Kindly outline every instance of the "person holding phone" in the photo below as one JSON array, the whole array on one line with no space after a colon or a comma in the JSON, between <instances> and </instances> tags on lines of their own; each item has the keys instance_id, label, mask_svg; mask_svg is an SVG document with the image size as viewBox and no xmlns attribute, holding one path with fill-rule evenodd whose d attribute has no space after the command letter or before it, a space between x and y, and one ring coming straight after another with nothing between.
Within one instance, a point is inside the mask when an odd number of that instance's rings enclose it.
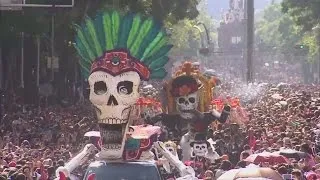
<instances>
[{"instance_id":1,"label":"person holding phone","mask_svg":"<svg viewBox=\"0 0 320 180\"><path fill-rule=\"evenodd\" d=\"M294 176L291 174L283 174L282 176L284 180L295 180ZM299 180L300 180L300 179L299 178Z\"/></svg>"}]
</instances>

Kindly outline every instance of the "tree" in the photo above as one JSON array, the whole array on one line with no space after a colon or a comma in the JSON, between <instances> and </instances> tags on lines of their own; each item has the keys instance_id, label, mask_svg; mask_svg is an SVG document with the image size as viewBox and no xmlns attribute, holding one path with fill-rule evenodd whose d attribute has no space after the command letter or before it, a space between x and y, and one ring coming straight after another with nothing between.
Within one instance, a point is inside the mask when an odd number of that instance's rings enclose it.
<instances>
[{"instance_id":1,"label":"tree","mask_svg":"<svg viewBox=\"0 0 320 180\"><path fill-rule=\"evenodd\" d=\"M29 65L25 67L26 76L32 76L32 70L36 59L33 55L37 52L35 44L32 43L37 35L42 35L42 45L46 47L47 52L42 53L50 55L51 17L53 13L55 16L55 50L60 59L60 73L61 79L66 79L71 80L75 78L74 73L70 73L75 69L77 56L70 44L73 40L74 34L73 23L80 24L86 15L93 17L99 11L107 9L118 9L124 12L130 11L147 15L152 15L161 22L172 27L176 24L181 27L183 23L188 24L188 21L182 22L186 19L195 19L198 15L197 6L200 0L177 0L173 1L163 0L105 0L101 1L97 0L75 0L75 6L71 9L61 9L55 8L54 10L50 8L25 8L21 11L9 12L1 12L0 33L0 47L6 48L6 52L11 50L18 60L14 61L8 60L9 63L20 62L17 58L20 53L19 47L20 45L20 35L23 31L28 37L26 51L35 53L25 53L25 62ZM28 0L27 3L40 4L70 4L70 0ZM3 59L9 59L9 53L3 53ZM19 69L14 69L13 72L19 72ZM60 85L63 89L66 86ZM62 83L63 81L58 81Z\"/></svg>"},{"instance_id":2,"label":"tree","mask_svg":"<svg viewBox=\"0 0 320 180\"><path fill-rule=\"evenodd\" d=\"M304 32L308 31L312 31L313 27L314 27L320 23L320 0L310 0L306 1L296 0L283 0L282 5L282 11L285 13L289 14L297 25L302 27L302 31Z\"/></svg>"},{"instance_id":3,"label":"tree","mask_svg":"<svg viewBox=\"0 0 320 180\"><path fill-rule=\"evenodd\" d=\"M308 45L309 49L309 59L314 60L314 59L318 53L319 55L320 47L320 31L318 32L314 32L315 27L320 25L320 0L310 0L306 1L292 0L284 0L282 3L282 11L287 14L291 16L294 22L299 26L302 33L304 33L302 41L304 44Z\"/></svg>"},{"instance_id":4,"label":"tree","mask_svg":"<svg viewBox=\"0 0 320 180\"><path fill-rule=\"evenodd\" d=\"M199 14L196 20L199 22L203 23L208 29L211 42L212 43L218 42L217 41L218 37L217 36L217 29L219 22L209 15L208 6L208 0L203 0L199 3L198 7L199 11Z\"/></svg>"},{"instance_id":5,"label":"tree","mask_svg":"<svg viewBox=\"0 0 320 180\"><path fill-rule=\"evenodd\" d=\"M171 40L174 45L173 54L183 53L187 56L196 56L197 52L201 47L201 43L204 43L204 46L207 46L207 39L205 30L202 24L204 24L208 30L209 39L211 44L215 43L217 39L217 26L218 22L211 17L208 12L207 6L207 0L201 0L197 6L199 13L196 19L186 19L182 20L175 24L172 24L172 21L167 21L166 26L170 29L171 35Z\"/></svg>"},{"instance_id":6,"label":"tree","mask_svg":"<svg viewBox=\"0 0 320 180\"><path fill-rule=\"evenodd\" d=\"M198 41L200 40L200 36L199 31L195 28L196 22L192 20L187 19L179 21L177 24L172 24L168 22L167 22L166 26L168 27L170 34L171 38L170 36L171 43L175 45L174 46L172 52L173 54L177 54L190 51L196 54L198 46Z\"/></svg>"},{"instance_id":7,"label":"tree","mask_svg":"<svg viewBox=\"0 0 320 180\"><path fill-rule=\"evenodd\" d=\"M301 35L299 27L295 25L295 24L291 17L287 14L282 13L281 8L281 4L275 3L270 5L262 12L262 16L256 24L256 33L257 37L260 41L260 45L269 50L276 49L282 52L286 51L286 52L294 50L294 45L301 41Z\"/></svg>"}]
</instances>

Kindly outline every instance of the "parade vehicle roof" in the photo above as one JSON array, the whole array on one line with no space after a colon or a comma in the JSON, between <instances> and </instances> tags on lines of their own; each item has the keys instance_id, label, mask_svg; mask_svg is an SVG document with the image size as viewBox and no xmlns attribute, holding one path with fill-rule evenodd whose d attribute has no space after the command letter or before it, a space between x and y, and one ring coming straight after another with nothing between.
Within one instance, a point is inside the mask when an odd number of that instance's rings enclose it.
<instances>
[{"instance_id":1,"label":"parade vehicle roof","mask_svg":"<svg viewBox=\"0 0 320 180\"><path fill-rule=\"evenodd\" d=\"M108 162L104 161L97 161L90 164L88 168L84 179L89 180L93 179L98 180L102 179L105 180L150 180L150 178L153 180L159 180L161 179L157 166L154 161L109 161L108 159Z\"/></svg>"},{"instance_id":2,"label":"parade vehicle roof","mask_svg":"<svg viewBox=\"0 0 320 180\"><path fill-rule=\"evenodd\" d=\"M115 160L113 160L115 161L110 160L106 161L97 161L90 163L89 167L94 167L92 168L104 165L113 164L125 164L123 163L128 164L144 165L146 166L151 165L149 166L154 166L156 161L144 161L140 160L142 161L137 160L133 161Z\"/></svg>"}]
</instances>

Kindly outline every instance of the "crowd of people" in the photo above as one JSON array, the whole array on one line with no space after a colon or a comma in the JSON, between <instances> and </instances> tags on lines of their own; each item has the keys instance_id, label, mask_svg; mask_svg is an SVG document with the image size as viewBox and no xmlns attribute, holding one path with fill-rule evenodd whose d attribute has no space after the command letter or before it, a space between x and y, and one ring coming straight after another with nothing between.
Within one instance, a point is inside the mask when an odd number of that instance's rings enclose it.
<instances>
[{"instance_id":1,"label":"crowd of people","mask_svg":"<svg viewBox=\"0 0 320 180\"><path fill-rule=\"evenodd\" d=\"M56 106L42 107L42 108L24 105L13 101L10 106L6 106L5 115L1 118L0 129L0 168L1 174L0 179L7 179L11 177L11 179L40 179L52 179L56 176L55 171L59 166L63 166L72 156L77 154L86 143L87 139L83 138L84 133L95 128L96 123L92 123L94 116L92 111L85 106L79 105L73 105L68 107Z\"/></svg>"},{"instance_id":2,"label":"crowd of people","mask_svg":"<svg viewBox=\"0 0 320 180\"><path fill-rule=\"evenodd\" d=\"M289 155L288 162L276 164L278 163L252 162L255 164L264 167L270 167L276 170L283 175L292 175L292 179L302 180L306 178L311 180L320 178L319 164L319 141L317 140L319 132L320 101L319 90L320 86L308 85L295 85L281 84L277 86L267 85L257 94L257 98L246 104L250 121L244 126L239 126L235 124L226 124L221 126L213 132L212 138L216 140L216 150L221 156L229 160L219 159L218 163L212 166L210 170L218 177L224 172L234 168L245 167L251 163L245 159L253 154L269 152L273 153L290 149L295 150Z\"/></svg>"},{"instance_id":3,"label":"crowd of people","mask_svg":"<svg viewBox=\"0 0 320 180\"><path fill-rule=\"evenodd\" d=\"M296 180L313 180L320 179L320 155L320 140L317 136L320 132L319 120L320 112L320 87L316 85L283 84L277 85L265 84L255 91L255 96L245 103L250 121L245 125L229 123L218 125L216 129L209 129L209 136L214 142L215 150L221 156L210 165L205 174L206 179L216 179L230 169L243 168L252 163L259 166L269 167L284 175L289 175ZM86 144L87 139L83 136L86 131L96 129L95 116L89 105L74 105L67 107L56 106L42 107L23 106L18 103L12 103L13 107L1 117L0 146L0 179L54 179L56 168L64 164ZM286 158L290 161L285 163L249 162L248 157L253 154L269 152L280 152L285 149L291 149L302 154ZM232 89L230 84L226 84L221 87L225 89L225 94L231 93Z\"/></svg>"}]
</instances>

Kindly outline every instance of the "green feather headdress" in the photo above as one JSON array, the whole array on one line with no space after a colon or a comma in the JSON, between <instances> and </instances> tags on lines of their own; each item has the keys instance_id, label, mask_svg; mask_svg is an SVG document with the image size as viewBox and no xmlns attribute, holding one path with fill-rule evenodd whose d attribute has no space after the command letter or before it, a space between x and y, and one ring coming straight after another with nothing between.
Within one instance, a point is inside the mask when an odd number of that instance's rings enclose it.
<instances>
[{"instance_id":1,"label":"green feather headdress","mask_svg":"<svg viewBox=\"0 0 320 180\"><path fill-rule=\"evenodd\" d=\"M82 74L87 77L93 72L99 70L105 71L113 75L117 75L127 71L136 71L144 81L150 78L159 79L164 77L166 73L164 66L168 61L169 59L167 55L172 47L168 42L168 37L162 27L151 18L144 19L140 15L128 14L124 16L116 11L112 12L106 12L98 14L94 20L88 17L87 17L82 26L76 26L76 40L75 47L81 58L79 62Z\"/></svg>"}]
</instances>

